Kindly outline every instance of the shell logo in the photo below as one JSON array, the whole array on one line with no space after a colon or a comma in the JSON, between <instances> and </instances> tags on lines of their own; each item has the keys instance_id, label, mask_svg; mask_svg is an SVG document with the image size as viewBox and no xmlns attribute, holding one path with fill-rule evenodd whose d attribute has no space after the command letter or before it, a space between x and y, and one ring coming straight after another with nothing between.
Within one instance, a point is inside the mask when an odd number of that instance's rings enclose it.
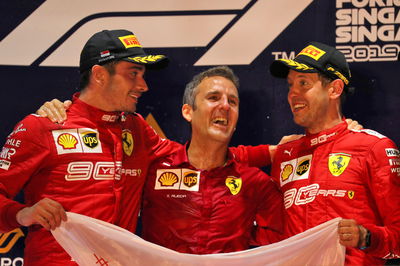
<instances>
[{"instance_id":1,"label":"shell logo","mask_svg":"<svg viewBox=\"0 0 400 266\"><path fill-rule=\"evenodd\" d=\"M175 173L171 172L164 172L158 179L159 183L160 181L161 186L172 186L178 182L178 177Z\"/></svg>"},{"instance_id":2,"label":"shell logo","mask_svg":"<svg viewBox=\"0 0 400 266\"><path fill-rule=\"evenodd\" d=\"M283 181L287 180L292 173L293 173L293 169L294 169L292 165L288 164L286 165L285 165L281 173L281 177L282 181Z\"/></svg>"},{"instance_id":3,"label":"shell logo","mask_svg":"<svg viewBox=\"0 0 400 266\"><path fill-rule=\"evenodd\" d=\"M63 133L65 134L61 134L57 139L57 143L63 147L65 149L75 149L78 142L77 138L71 134L67 133Z\"/></svg>"}]
</instances>

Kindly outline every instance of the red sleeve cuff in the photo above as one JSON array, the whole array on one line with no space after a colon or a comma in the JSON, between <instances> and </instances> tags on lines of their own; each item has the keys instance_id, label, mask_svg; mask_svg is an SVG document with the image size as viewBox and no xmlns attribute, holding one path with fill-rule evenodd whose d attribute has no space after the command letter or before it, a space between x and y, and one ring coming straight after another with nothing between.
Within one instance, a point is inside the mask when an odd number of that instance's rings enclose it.
<instances>
[{"instance_id":1,"label":"red sleeve cuff","mask_svg":"<svg viewBox=\"0 0 400 266\"><path fill-rule=\"evenodd\" d=\"M1 218L2 219L1 224L1 229L5 231L9 231L19 227L22 226L17 222L16 217L16 215L19 211L25 207L27 207L25 205L17 202L11 202L11 203L3 207Z\"/></svg>"},{"instance_id":2,"label":"red sleeve cuff","mask_svg":"<svg viewBox=\"0 0 400 266\"><path fill-rule=\"evenodd\" d=\"M383 249L382 244L384 240L382 239L381 238L382 234L380 229L377 226L373 225L363 225L364 227L370 231L371 236L370 241L370 247L364 250L367 253L375 253Z\"/></svg>"}]
</instances>

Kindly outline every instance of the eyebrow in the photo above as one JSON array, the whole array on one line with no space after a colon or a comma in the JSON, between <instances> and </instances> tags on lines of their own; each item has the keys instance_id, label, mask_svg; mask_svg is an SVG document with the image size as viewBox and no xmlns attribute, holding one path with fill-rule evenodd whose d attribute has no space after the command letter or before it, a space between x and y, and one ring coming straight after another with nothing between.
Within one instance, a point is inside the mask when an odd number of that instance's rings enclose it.
<instances>
[{"instance_id":1,"label":"eyebrow","mask_svg":"<svg viewBox=\"0 0 400 266\"><path fill-rule=\"evenodd\" d=\"M219 91L217 90L213 90L208 92L207 91L206 96L210 95L219 94L223 94ZM237 99L238 101L239 99L239 97L237 95L233 94L229 94L228 97L233 97Z\"/></svg>"},{"instance_id":2,"label":"eyebrow","mask_svg":"<svg viewBox=\"0 0 400 266\"><path fill-rule=\"evenodd\" d=\"M310 77L304 74L301 74L296 77L306 78Z\"/></svg>"},{"instance_id":3,"label":"eyebrow","mask_svg":"<svg viewBox=\"0 0 400 266\"><path fill-rule=\"evenodd\" d=\"M134 65L134 66L129 67L129 69L132 69L144 71L145 69L145 67L143 66L138 66Z\"/></svg>"}]
</instances>

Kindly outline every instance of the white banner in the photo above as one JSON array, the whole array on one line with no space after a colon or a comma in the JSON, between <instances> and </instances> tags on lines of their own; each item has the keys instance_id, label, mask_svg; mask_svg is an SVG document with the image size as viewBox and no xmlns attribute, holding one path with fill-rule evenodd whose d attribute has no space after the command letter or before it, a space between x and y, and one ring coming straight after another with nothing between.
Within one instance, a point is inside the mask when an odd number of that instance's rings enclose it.
<instances>
[{"instance_id":1,"label":"white banner","mask_svg":"<svg viewBox=\"0 0 400 266\"><path fill-rule=\"evenodd\" d=\"M78 264L83 265L151 265L155 266L186 265L194 266L201 265L235 266L266 265L344 265L345 248L338 243L337 226L340 218L334 219L290 238L277 243L244 251L220 254L202 255L183 254L148 242L128 231L114 225L89 217L73 213L67 213L68 221L52 232L57 240Z\"/></svg>"}]
</instances>

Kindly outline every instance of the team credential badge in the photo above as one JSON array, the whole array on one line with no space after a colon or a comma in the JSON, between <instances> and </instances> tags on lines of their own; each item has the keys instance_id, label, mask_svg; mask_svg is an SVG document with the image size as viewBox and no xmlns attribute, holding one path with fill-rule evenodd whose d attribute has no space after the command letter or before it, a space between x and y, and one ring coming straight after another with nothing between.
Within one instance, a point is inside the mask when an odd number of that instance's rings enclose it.
<instances>
[{"instance_id":1,"label":"team credential badge","mask_svg":"<svg viewBox=\"0 0 400 266\"><path fill-rule=\"evenodd\" d=\"M129 156L131 155L133 150L134 144L133 137L130 131L126 129L122 132L123 149L125 154Z\"/></svg>"},{"instance_id":2,"label":"team credential badge","mask_svg":"<svg viewBox=\"0 0 400 266\"><path fill-rule=\"evenodd\" d=\"M225 183L228 188L229 188L232 195L236 195L240 192L242 185L242 180L241 178L237 178L233 176L228 176L226 179Z\"/></svg>"},{"instance_id":3,"label":"team credential badge","mask_svg":"<svg viewBox=\"0 0 400 266\"><path fill-rule=\"evenodd\" d=\"M332 153L334 154L330 154L329 160L328 165L329 163L329 169L332 175L337 176L341 175L345 170L350 162L351 156L350 154L340 153Z\"/></svg>"}]
</instances>

